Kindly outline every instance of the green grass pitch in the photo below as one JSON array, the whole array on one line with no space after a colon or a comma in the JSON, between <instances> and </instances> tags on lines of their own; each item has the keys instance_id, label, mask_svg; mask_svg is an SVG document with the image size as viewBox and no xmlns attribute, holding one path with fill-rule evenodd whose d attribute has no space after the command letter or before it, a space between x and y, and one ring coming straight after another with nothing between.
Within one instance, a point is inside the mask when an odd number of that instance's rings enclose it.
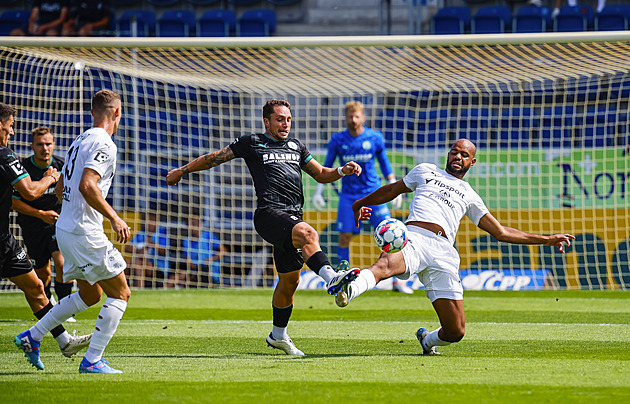
<instances>
[{"instance_id":1,"label":"green grass pitch","mask_svg":"<svg viewBox=\"0 0 630 404\"><path fill-rule=\"evenodd\" d=\"M535 292L466 292L467 328L463 342L440 348L442 356L423 357L414 333L421 325L431 330L438 326L437 317L422 291L410 296L386 291L371 291L341 310L324 291L297 291L289 332L297 346L308 355L298 359L267 347L264 339L271 329L271 290L134 291L122 322L104 354L114 367L125 371L120 375L100 375L78 374L82 353L71 360L62 356L55 341L48 335L42 343L42 359L47 369L39 371L30 366L13 342L14 336L34 323L22 293L0 293L0 399L3 403L66 402L70 403L229 402L253 404L270 403L496 403L630 403L630 292L549 291ZM70 332L91 333L100 305L78 315L76 324L66 324Z\"/></svg>"}]
</instances>

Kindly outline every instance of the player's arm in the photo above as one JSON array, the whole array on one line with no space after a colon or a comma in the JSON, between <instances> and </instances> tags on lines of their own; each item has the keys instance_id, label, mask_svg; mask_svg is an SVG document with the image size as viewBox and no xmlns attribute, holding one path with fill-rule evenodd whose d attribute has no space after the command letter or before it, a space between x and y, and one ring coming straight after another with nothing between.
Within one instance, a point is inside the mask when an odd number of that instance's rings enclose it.
<instances>
[{"instance_id":1,"label":"player's arm","mask_svg":"<svg viewBox=\"0 0 630 404\"><path fill-rule=\"evenodd\" d=\"M61 10L59 18L46 24L44 24L38 27L38 33L42 33L47 29L57 27L63 24L67 17L68 13L68 8L64 6Z\"/></svg>"},{"instance_id":2,"label":"player's arm","mask_svg":"<svg viewBox=\"0 0 630 404\"><path fill-rule=\"evenodd\" d=\"M58 180L54 190L57 197L60 203L63 203L63 195L64 179L63 174L61 174L59 180Z\"/></svg>"},{"instance_id":3,"label":"player's arm","mask_svg":"<svg viewBox=\"0 0 630 404\"><path fill-rule=\"evenodd\" d=\"M32 181L30 176L26 176L13 185L13 186L25 200L31 201L40 197L48 188L50 186L56 183L60 177L60 175L56 169L50 166L40 181Z\"/></svg>"},{"instance_id":4,"label":"player's arm","mask_svg":"<svg viewBox=\"0 0 630 404\"><path fill-rule=\"evenodd\" d=\"M533 245L540 244L548 246L555 246L564 254L564 243L570 246L570 240L576 238L570 234L558 234L547 236L527 233L518 229L513 228L501 225L498 220L489 213L487 213L479 221L478 227L489 233L499 241L517 244L524 244Z\"/></svg>"},{"instance_id":5,"label":"player's arm","mask_svg":"<svg viewBox=\"0 0 630 404\"><path fill-rule=\"evenodd\" d=\"M230 146L226 146L226 147L218 151L208 153L179 168L172 170L166 175L166 181L168 185L174 185L178 183L184 175L193 172L210 169L221 164L234 159L235 155Z\"/></svg>"},{"instance_id":6,"label":"player's arm","mask_svg":"<svg viewBox=\"0 0 630 404\"><path fill-rule=\"evenodd\" d=\"M93 208L99 212L105 217L110 220L112 227L116 233L118 242L126 243L130 238L131 233L130 228L118 215L108 202L104 198L97 184L101 177L98 172L90 168L84 168L79 186L79 191L83 196L86 202Z\"/></svg>"},{"instance_id":7,"label":"player's arm","mask_svg":"<svg viewBox=\"0 0 630 404\"><path fill-rule=\"evenodd\" d=\"M338 180L344 176L352 174L359 176L362 170L360 165L352 161L348 162L343 166L338 168L331 168L323 166L313 158L304 166L303 170L319 183L330 183Z\"/></svg>"},{"instance_id":8,"label":"player's arm","mask_svg":"<svg viewBox=\"0 0 630 404\"><path fill-rule=\"evenodd\" d=\"M358 200L353 203L352 208L354 213L356 226L358 227L360 220L367 220L371 215L371 210L370 206L382 204L391 201L402 194L412 192L406 185L402 179L393 183L382 186L377 190Z\"/></svg>"},{"instance_id":9,"label":"player's arm","mask_svg":"<svg viewBox=\"0 0 630 404\"><path fill-rule=\"evenodd\" d=\"M22 214L38 218L46 223L51 224L55 224L59 215L56 211L52 210L46 210L46 211L34 208L21 200L16 198L12 198L12 209Z\"/></svg>"}]
</instances>

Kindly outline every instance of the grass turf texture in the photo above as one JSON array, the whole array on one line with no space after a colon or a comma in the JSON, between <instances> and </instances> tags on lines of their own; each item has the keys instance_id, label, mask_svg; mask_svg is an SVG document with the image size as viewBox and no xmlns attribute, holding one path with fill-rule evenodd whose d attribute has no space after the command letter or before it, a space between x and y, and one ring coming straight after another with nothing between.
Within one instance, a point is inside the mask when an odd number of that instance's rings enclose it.
<instances>
[{"instance_id":1,"label":"grass turf texture","mask_svg":"<svg viewBox=\"0 0 630 404\"><path fill-rule=\"evenodd\" d=\"M584 403L603 402L630 403L630 292L551 291L531 292L466 292L467 332L463 342L442 348L440 357L423 357L414 333L421 325L431 330L438 326L437 316L422 291L410 296L384 291L370 291L343 309L335 307L332 297L321 291L297 291L289 333L298 347L308 356L296 359L266 346L265 339L271 328L271 290L196 290L188 291L134 291L124 318L104 354L114 367L125 371L120 375L87 375L77 373L83 351L73 359L64 358L50 335L42 341L42 359L47 369L37 372L14 345L13 337L34 323L22 293L0 293L0 397L2 402L162 402L317 403L333 401L345 403L421 402ZM66 323L68 331L91 332L101 304L78 315L76 324Z\"/></svg>"}]
</instances>

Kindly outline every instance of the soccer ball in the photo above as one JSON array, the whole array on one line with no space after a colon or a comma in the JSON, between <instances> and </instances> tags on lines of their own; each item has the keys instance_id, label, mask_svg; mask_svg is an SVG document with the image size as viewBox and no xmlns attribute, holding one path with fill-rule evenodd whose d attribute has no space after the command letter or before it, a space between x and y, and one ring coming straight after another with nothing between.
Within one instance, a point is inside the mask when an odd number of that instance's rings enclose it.
<instances>
[{"instance_id":1,"label":"soccer ball","mask_svg":"<svg viewBox=\"0 0 630 404\"><path fill-rule=\"evenodd\" d=\"M382 221L376 228L374 234L374 238L376 243L381 250L388 253L394 253L400 251L404 248L408 241L407 234L407 229L404 223L396 219L390 218Z\"/></svg>"}]
</instances>

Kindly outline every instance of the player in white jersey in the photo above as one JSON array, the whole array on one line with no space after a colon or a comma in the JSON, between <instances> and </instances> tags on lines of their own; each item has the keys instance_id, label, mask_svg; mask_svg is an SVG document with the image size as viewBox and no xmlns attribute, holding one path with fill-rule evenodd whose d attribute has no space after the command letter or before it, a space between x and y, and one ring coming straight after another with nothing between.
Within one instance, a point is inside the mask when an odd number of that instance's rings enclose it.
<instances>
[{"instance_id":1,"label":"player in white jersey","mask_svg":"<svg viewBox=\"0 0 630 404\"><path fill-rule=\"evenodd\" d=\"M94 126L75 139L67 153L62 174L55 191L62 204L62 209L56 225L58 245L65 259L64 271L64 281L76 280L80 291L62 299L39 321L30 329L17 336L30 345L39 347L39 342L48 331L74 314L78 313L99 302L104 291L107 297L98 316L94 333L87 352L79 367L79 373L123 373L119 370L111 368L102 355L105 348L113 336L126 308L130 292L124 272L126 264L120 252L114 247L105 234L102 223L104 216L109 220L119 242L126 243L130 238L130 228L118 215L105 199L115 172L117 148L111 138L118 128L122 112L120 96L111 90L102 90L95 94L92 100L92 114L94 118Z\"/></svg>"},{"instance_id":2,"label":"player in white jersey","mask_svg":"<svg viewBox=\"0 0 630 404\"><path fill-rule=\"evenodd\" d=\"M404 193L414 192L406 222L408 229L408 244L402 251L395 253L382 253L376 263L361 272L357 279L343 286L336 296L336 304L342 308L359 295L373 288L380 280L395 276L404 280L416 273L425 287L426 295L431 301L440 321L441 327L431 332L421 327L416 333L424 354L437 354L435 347L457 342L463 338L465 330L465 320L463 300L463 289L458 274L460 257L453 245L460 221L464 216L468 216L477 226L486 231L500 241L518 244L543 244L547 246L555 246L564 254L564 243L569 244L575 237L569 234L559 234L548 236L530 234L514 228L503 226L489 212L482 200L469 184L462 180L467 171L475 164L476 146L464 138L454 143L448 155L446 169L442 170L433 164L421 164L413 168L402 180L383 186L369 195L354 202L353 207L356 222L370 218L370 206L388 202Z\"/></svg>"}]
</instances>

